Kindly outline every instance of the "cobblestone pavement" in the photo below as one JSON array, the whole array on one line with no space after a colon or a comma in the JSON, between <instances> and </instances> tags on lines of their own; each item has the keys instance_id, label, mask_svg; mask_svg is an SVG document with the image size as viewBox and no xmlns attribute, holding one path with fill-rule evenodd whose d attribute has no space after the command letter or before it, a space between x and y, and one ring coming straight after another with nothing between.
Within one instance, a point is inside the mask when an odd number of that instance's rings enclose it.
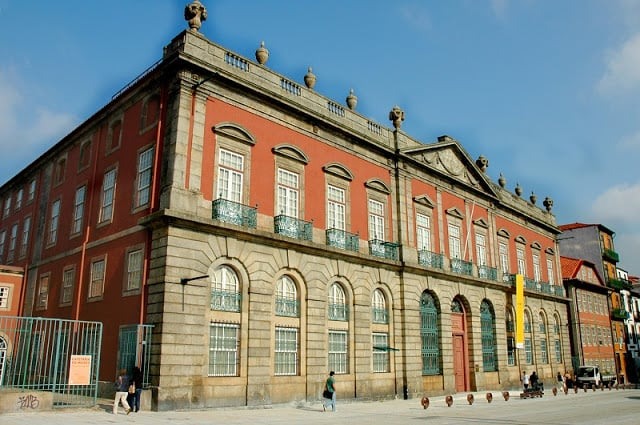
<instances>
[{"instance_id":1,"label":"cobblestone pavement","mask_svg":"<svg viewBox=\"0 0 640 425\"><path fill-rule=\"evenodd\" d=\"M89 409L58 409L46 412L24 412L0 415L0 425L106 424L127 423L146 425L197 425L201 424L250 425L313 425L342 423L376 425L426 423L430 425L491 424L537 424L553 425L576 424L587 425L608 423L636 425L640 422L640 390L583 391L554 395L548 390L542 398L520 399L518 392L511 392L510 400L506 402L499 391L494 392L491 404L486 401L486 392L474 393L474 403L470 406L464 394L454 394L452 407L448 407L444 396L430 397L428 409L422 408L420 399L403 400L343 402L338 399L337 413L323 412L320 402L313 403L278 405L262 408L236 408L159 412L146 412L112 415L112 401L100 399L97 406Z\"/></svg>"}]
</instances>

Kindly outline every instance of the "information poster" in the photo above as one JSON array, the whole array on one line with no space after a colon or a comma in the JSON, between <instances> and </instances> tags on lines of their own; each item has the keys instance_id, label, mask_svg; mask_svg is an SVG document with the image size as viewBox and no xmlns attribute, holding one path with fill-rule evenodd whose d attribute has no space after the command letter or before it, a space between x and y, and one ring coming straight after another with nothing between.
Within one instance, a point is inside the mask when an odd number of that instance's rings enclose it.
<instances>
[{"instance_id":1,"label":"information poster","mask_svg":"<svg viewBox=\"0 0 640 425\"><path fill-rule=\"evenodd\" d=\"M89 385L91 380L91 355L71 355L69 374L69 385Z\"/></svg>"}]
</instances>

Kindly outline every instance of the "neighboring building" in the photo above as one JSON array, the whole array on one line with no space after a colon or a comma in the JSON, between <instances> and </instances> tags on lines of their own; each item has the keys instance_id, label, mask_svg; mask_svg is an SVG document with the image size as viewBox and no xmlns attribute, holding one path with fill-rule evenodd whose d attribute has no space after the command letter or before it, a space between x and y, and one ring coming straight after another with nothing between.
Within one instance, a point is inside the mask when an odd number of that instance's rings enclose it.
<instances>
[{"instance_id":1,"label":"neighboring building","mask_svg":"<svg viewBox=\"0 0 640 425\"><path fill-rule=\"evenodd\" d=\"M584 259L592 263L609 288L614 289L610 292L611 322L611 330L614 342L616 369L620 382L625 382L626 366L625 321L628 317L623 305L620 291L630 289L630 282L619 279L617 264L619 260L619 254L615 251L613 241L615 233L602 224L573 223L559 226L562 231L562 235L558 239L561 255L571 257Z\"/></svg>"},{"instance_id":2,"label":"neighboring building","mask_svg":"<svg viewBox=\"0 0 640 425\"><path fill-rule=\"evenodd\" d=\"M24 223L26 211L13 208L18 193L35 193L36 214L24 257L13 256L13 264L29 265L25 314L105 322L100 378L110 383L118 366L131 366L130 350L150 375L155 409L265 404L319 399L327 372L334 369L342 398L379 398L518 387L521 370L535 370L547 381L570 365L567 303L562 283L556 237L559 233L548 197L539 209L534 195L528 201L506 190L504 178L493 184L484 172L488 162L481 156L475 163L459 143L446 135L427 145L400 131L405 112L395 106L390 113L392 129L356 113L353 93L348 97L346 107L313 91L314 76L309 72L302 85L267 68L263 45L256 53L257 63L223 48L192 29L179 34L164 50L163 59L113 97L112 101L0 188L0 200L6 212L0 221L0 232L12 232L13 223ZM515 272L525 276L524 349L515 350L515 291L512 283ZM151 339L128 340L124 337L140 327L153 327Z\"/></svg>"},{"instance_id":3,"label":"neighboring building","mask_svg":"<svg viewBox=\"0 0 640 425\"><path fill-rule=\"evenodd\" d=\"M631 287L623 300L624 306L628 313L626 332L627 358L627 372L629 381L637 383L640 382L640 286L638 277L629 275L627 277Z\"/></svg>"},{"instance_id":4,"label":"neighboring building","mask_svg":"<svg viewBox=\"0 0 640 425\"><path fill-rule=\"evenodd\" d=\"M0 327L1 329L2 316L18 316L20 313L20 305L24 287L23 283L24 273L22 268L11 266L0 265ZM0 387L2 383L8 357L7 352L10 346L10 339L0 331Z\"/></svg>"},{"instance_id":5,"label":"neighboring building","mask_svg":"<svg viewBox=\"0 0 640 425\"><path fill-rule=\"evenodd\" d=\"M562 276L570 302L570 314L571 342L573 357L572 365L574 371L581 365L598 365L601 371L606 374L614 374L616 370L613 342L611 332L611 323L609 305L609 295L611 291L604 283L593 263L584 260L561 256Z\"/></svg>"}]
</instances>

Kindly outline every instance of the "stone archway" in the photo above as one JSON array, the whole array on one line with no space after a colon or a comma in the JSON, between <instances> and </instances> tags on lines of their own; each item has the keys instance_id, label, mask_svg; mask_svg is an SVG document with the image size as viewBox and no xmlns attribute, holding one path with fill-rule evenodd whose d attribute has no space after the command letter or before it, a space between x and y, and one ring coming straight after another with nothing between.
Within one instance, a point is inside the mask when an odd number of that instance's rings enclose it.
<instances>
[{"instance_id":1,"label":"stone archway","mask_svg":"<svg viewBox=\"0 0 640 425\"><path fill-rule=\"evenodd\" d=\"M469 390L469 372L468 361L469 357L468 352L467 336L466 313L463 303L460 299L456 298L451 302L451 318L453 354L453 364L455 383L455 390L458 392L465 392Z\"/></svg>"}]
</instances>

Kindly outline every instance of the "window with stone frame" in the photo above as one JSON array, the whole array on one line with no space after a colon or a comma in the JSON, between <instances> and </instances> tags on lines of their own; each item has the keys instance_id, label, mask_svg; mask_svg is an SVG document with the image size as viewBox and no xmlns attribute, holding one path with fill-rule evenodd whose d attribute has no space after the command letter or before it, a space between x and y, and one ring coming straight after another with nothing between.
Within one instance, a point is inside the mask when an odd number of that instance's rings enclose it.
<instances>
[{"instance_id":1,"label":"window with stone frame","mask_svg":"<svg viewBox=\"0 0 640 425\"><path fill-rule=\"evenodd\" d=\"M431 218L429 215L418 213L416 213L416 243L418 250L432 251L431 246Z\"/></svg>"},{"instance_id":2,"label":"window with stone frame","mask_svg":"<svg viewBox=\"0 0 640 425\"><path fill-rule=\"evenodd\" d=\"M299 305L298 301L297 288L295 283L291 277L285 275L279 279L276 285L276 298L275 302L276 306L276 315L280 316L295 317L299 317Z\"/></svg>"},{"instance_id":3,"label":"window with stone frame","mask_svg":"<svg viewBox=\"0 0 640 425\"><path fill-rule=\"evenodd\" d=\"M136 247L128 250L126 254L126 265L127 269L126 278L125 292L132 291L138 291L142 286L144 252L142 247Z\"/></svg>"},{"instance_id":4,"label":"window with stone frame","mask_svg":"<svg viewBox=\"0 0 640 425\"><path fill-rule=\"evenodd\" d=\"M421 343L422 375L437 375L441 374L442 368L441 362L442 356L440 338L440 310L433 295L426 291L422 293L420 307L420 329Z\"/></svg>"},{"instance_id":5,"label":"window with stone frame","mask_svg":"<svg viewBox=\"0 0 640 425\"><path fill-rule=\"evenodd\" d=\"M497 355L497 351L495 321L495 314L491 305L487 300L482 300L480 308L481 334L483 365L484 372L492 372L498 370Z\"/></svg>"},{"instance_id":6,"label":"window with stone frame","mask_svg":"<svg viewBox=\"0 0 640 425\"><path fill-rule=\"evenodd\" d=\"M298 375L298 366L299 356L298 352L299 348L299 332L297 328L276 327L275 332L274 374L277 376L288 375Z\"/></svg>"},{"instance_id":7,"label":"window with stone frame","mask_svg":"<svg viewBox=\"0 0 640 425\"><path fill-rule=\"evenodd\" d=\"M104 175L102 187L102 198L101 203L100 218L99 222L103 223L112 221L116 187L116 175L117 173L116 169L109 169Z\"/></svg>"},{"instance_id":8,"label":"window with stone frame","mask_svg":"<svg viewBox=\"0 0 640 425\"><path fill-rule=\"evenodd\" d=\"M16 194L15 209L15 210L19 210L22 206L23 199L24 193L24 189L22 188L20 188Z\"/></svg>"},{"instance_id":9,"label":"window with stone frame","mask_svg":"<svg viewBox=\"0 0 640 425\"><path fill-rule=\"evenodd\" d=\"M91 140L86 140L80 144L79 151L78 167L78 171L82 171L88 167L91 161Z\"/></svg>"},{"instance_id":10,"label":"window with stone frame","mask_svg":"<svg viewBox=\"0 0 640 425\"><path fill-rule=\"evenodd\" d=\"M88 298L91 299L102 298L104 291L104 284L106 263L106 259L104 257L97 259L93 260L91 264L90 275L89 291Z\"/></svg>"},{"instance_id":11,"label":"window with stone frame","mask_svg":"<svg viewBox=\"0 0 640 425\"><path fill-rule=\"evenodd\" d=\"M547 274L548 282L551 286L555 284L555 276L553 264L553 260L550 258L546 258Z\"/></svg>"},{"instance_id":12,"label":"window with stone frame","mask_svg":"<svg viewBox=\"0 0 640 425\"><path fill-rule=\"evenodd\" d=\"M516 249L517 269L519 274L526 276L526 270L525 253L525 249L524 245L518 245L517 244Z\"/></svg>"},{"instance_id":13,"label":"window with stone frame","mask_svg":"<svg viewBox=\"0 0 640 425\"><path fill-rule=\"evenodd\" d=\"M10 231L9 236L9 240L7 256L7 262L12 262L15 257L15 250L17 245L18 231L18 223L12 225Z\"/></svg>"},{"instance_id":14,"label":"window with stone frame","mask_svg":"<svg viewBox=\"0 0 640 425\"><path fill-rule=\"evenodd\" d=\"M348 317L348 309L346 300L346 296L344 290L340 284L335 282L330 285L329 289L328 300L328 316L329 320L343 321L347 321Z\"/></svg>"},{"instance_id":15,"label":"window with stone frame","mask_svg":"<svg viewBox=\"0 0 640 425\"><path fill-rule=\"evenodd\" d=\"M372 373L386 373L390 371L389 350L388 333L376 332L372 332L372 362L373 364Z\"/></svg>"},{"instance_id":16,"label":"window with stone frame","mask_svg":"<svg viewBox=\"0 0 640 425\"><path fill-rule=\"evenodd\" d=\"M74 205L72 221L71 232L72 235L79 235L82 231L84 212L86 192L86 187L84 185L76 189L74 201Z\"/></svg>"},{"instance_id":17,"label":"window with stone frame","mask_svg":"<svg viewBox=\"0 0 640 425\"><path fill-rule=\"evenodd\" d=\"M217 186L215 198L222 199L239 203L243 203L243 188L245 161L244 156L238 153L226 149L220 148L218 152L218 171Z\"/></svg>"},{"instance_id":18,"label":"window with stone frame","mask_svg":"<svg viewBox=\"0 0 640 425\"><path fill-rule=\"evenodd\" d=\"M121 119L117 119L110 124L107 136L106 153L108 154L115 150L119 148L121 144L122 134L123 127Z\"/></svg>"},{"instance_id":19,"label":"window with stone frame","mask_svg":"<svg viewBox=\"0 0 640 425\"><path fill-rule=\"evenodd\" d=\"M70 305L73 300L74 287L75 275L75 267L71 267L63 269L62 286L60 301L60 305L63 306Z\"/></svg>"},{"instance_id":20,"label":"window with stone frame","mask_svg":"<svg viewBox=\"0 0 640 425\"><path fill-rule=\"evenodd\" d=\"M29 184L29 188L28 192L27 201L29 202L33 201L35 197L36 185L36 180L34 179L32 179Z\"/></svg>"},{"instance_id":21,"label":"window with stone frame","mask_svg":"<svg viewBox=\"0 0 640 425\"><path fill-rule=\"evenodd\" d=\"M328 337L329 342L328 351L328 369L333 371L337 374L344 374L348 373L348 335L347 331L339 330L329 330Z\"/></svg>"},{"instance_id":22,"label":"window with stone frame","mask_svg":"<svg viewBox=\"0 0 640 425\"><path fill-rule=\"evenodd\" d=\"M22 234L19 255L20 258L24 258L26 256L29 243L31 227L31 216L29 216L24 219L22 229Z\"/></svg>"},{"instance_id":23,"label":"window with stone frame","mask_svg":"<svg viewBox=\"0 0 640 425\"><path fill-rule=\"evenodd\" d=\"M345 231L346 229L346 212L347 208L346 201L346 191L342 188L329 184L327 186L327 229L335 229Z\"/></svg>"},{"instance_id":24,"label":"window with stone frame","mask_svg":"<svg viewBox=\"0 0 640 425\"><path fill-rule=\"evenodd\" d=\"M232 268L226 265L222 265L216 269L211 277L211 300L210 304L211 310L227 311L234 312L240 312L241 302L238 276Z\"/></svg>"},{"instance_id":25,"label":"window with stone frame","mask_svg":"<svg viewBox=\"0 0 640 425\"><path fill-rule=\"evenodd\" d=\"M208 376L239 376L239 342L240 330L238 324L222 323L210 323L209 353Z\"/></svg>"},{"instance_id":26,"label":"window with stone frame","mask_svg":"<svg viewBox=\"0 0 640 425\"><path fill-rule=\"evenodd\" d=\"M9 307L9 303L10 287L8 286L0 286L0 309L8 309Z\"/></svg>"},{"instance_id":27,"label":"window with stone frame","mask_svg":"<svg viewBox=\"0 0 640 425\"><path fill-rule=\"evenodd\" d=\"M372 323L387 324L388 322L388 314L385 297L383 291L378 288L374 290L372 298Z\"/></svg>"},{"instance_id":28,"label":"window with stone frame","mask_svg":"<svg viewBox=\"0 0 640 425\"><path fill-rule=\"evenodd\" d=\"M158 93L154 93L147 98L144 102L142 107L140 123L140 130L144 131L150 128L158 122L160 113L160 96Z\"/></svg>"},{"instance_id":29,"label":"window with stone frame","mask_svg":"<svg viewBox=\"0 0 640 425\"><path fill-rule=\"evenodd\" d=\"M138 158L138 164L136 180L137 184L135 203L135 209L143 207L149 204L151 196L151 186L153 173L154 153L155 151L153 146L139 153Z\"/></svg>"},{"instance_id":30,"label":"window with stone frame","mask_svg":"<svg viewBox=\"0 0 640 425\"><path fill-rule=\"evenodd\" d=\"M60 211L60 199L57 199L51 204L49 222L48 234L47 241L48 245L54 245L57 241L58 230Z\"/></svg>"},{"instance_id":31,"label":"window with stone frame","mask_svg":"<svg viewBox=\"0 0 640 425\"><path fill-rule=\"evenodd\" d=\"M43 310L47 308L48 301L49 287L50 275L51 274L47 273L40 276L38 284L38 290L36 304L36 310Z\"/></svg>"}]
</instances>

